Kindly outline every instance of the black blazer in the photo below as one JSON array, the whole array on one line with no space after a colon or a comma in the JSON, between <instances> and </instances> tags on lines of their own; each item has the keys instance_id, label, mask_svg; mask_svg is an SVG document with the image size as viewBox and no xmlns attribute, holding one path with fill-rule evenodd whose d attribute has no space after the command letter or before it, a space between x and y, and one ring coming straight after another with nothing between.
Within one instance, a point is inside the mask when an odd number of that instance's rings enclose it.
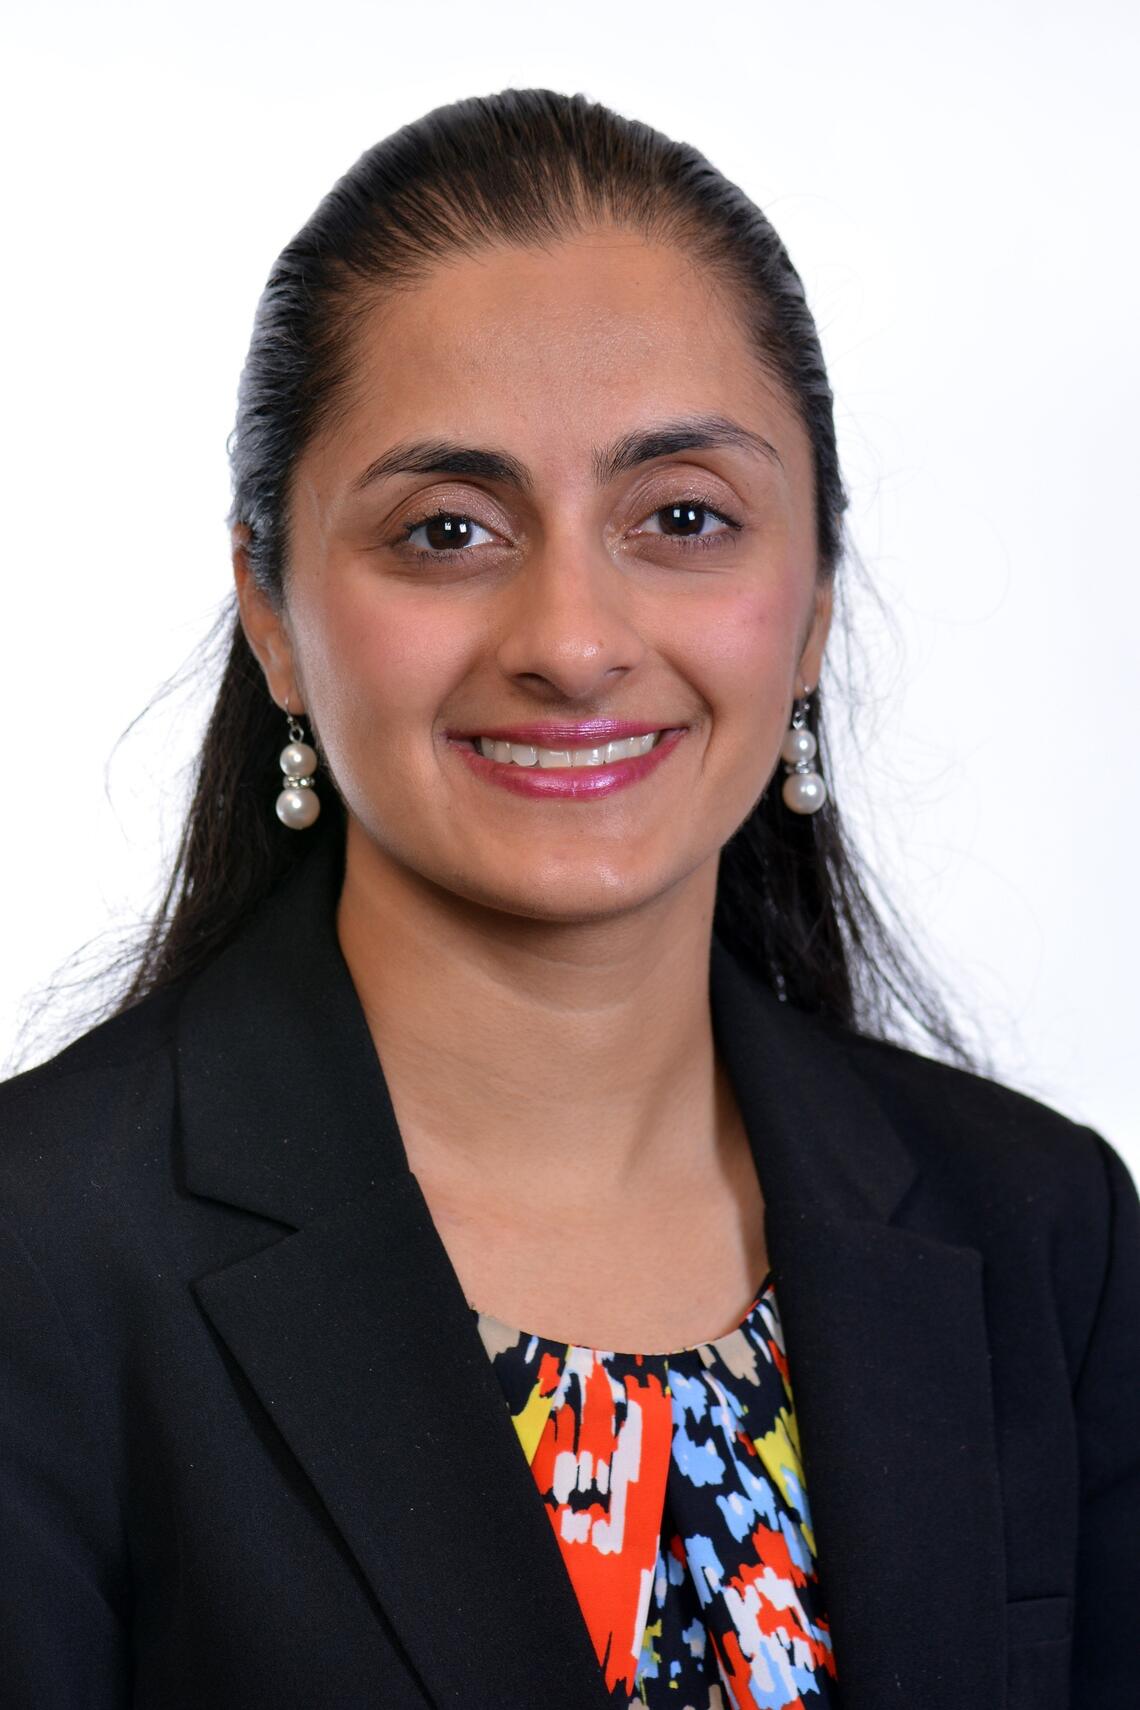
<instances>
[{"instance_id":1,"label":"black blazer","mask_svg":"<svg viewBox=\"0 0 1140 1710\"><path fill-rule=\"evenodd\" d=\"M0 1497L0 1702L5 1710L444 1710L613 1710L553 1532L459 1282L407 1161L381 1070L334 933L339 857L317 851L203 974L93 1031L52 1061L0 1087ZM1103 1138L1026 1096L898 1047L861 1039L782 1004L714 938L710 978L714 1031L754 1145L841 1695L846 1710L1134 1710L1140 1702L1140 1201L1120 1157Z\"/></svg>"}]
</instances>

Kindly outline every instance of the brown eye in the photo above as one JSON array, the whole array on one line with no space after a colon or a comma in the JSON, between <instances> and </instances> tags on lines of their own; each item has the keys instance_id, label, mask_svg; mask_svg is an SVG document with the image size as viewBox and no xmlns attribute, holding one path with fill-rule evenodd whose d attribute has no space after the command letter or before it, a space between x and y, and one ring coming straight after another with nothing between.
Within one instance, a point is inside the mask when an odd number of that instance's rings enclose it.
<instances>
[{"instance_id":1,"label":"brown eye","mask_svg":"<svg viewBox=\"0 0 1140 1710\"><path fill-rule=\"evenodd\" d=\"M649 521L660 519L660 528L645 530L684 543L689 541L705 545L738 530L740 525L727 515L702 502L685 500L672 502L660 507L651 514ZM721 529L706 529L705 525L711 519L726 526Z\"/></svg>"},{"instance_id":2,"label":"brown eye","mask_svg":"<svg viewBox=\"0 0 1140 1710\"><path fill-rule=\"evenodd\" d=\"M403 532L403 540L417 550L441 554L462 549L473 543L473 531L483 527L472 519L462 514L438 512L407 525ZM413 540L414 535L423 534L422 546Z\"/></svg>"}]
</instances>

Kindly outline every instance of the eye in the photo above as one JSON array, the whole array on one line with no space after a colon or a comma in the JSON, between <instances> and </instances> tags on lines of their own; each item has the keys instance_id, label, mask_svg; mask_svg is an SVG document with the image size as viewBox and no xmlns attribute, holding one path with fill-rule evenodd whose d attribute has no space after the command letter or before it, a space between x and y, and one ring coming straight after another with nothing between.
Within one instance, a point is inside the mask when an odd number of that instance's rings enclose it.
<instances>
[{"instance_id":1,"label":"eye","mask_svg":"<svg viewBox=\"0 0 1140 1710\"><path fill-rule=\"evenodd\" d=\"M638 533L656 533L684 547L691 546L702 548L719 544L741 528L740 523L705 502L685 499L671 501L652 512L648 521L663 519L664 526L657 529L643 527ZM704 526L712 518L726 526L707 533Z\"/></svg>"},{"instance_id":2,"label":"eye","mask_svg":"<svg viewBox=\"0 0 1140 1710\"><path fill-rule=\"evenodd\" d=\"M490 532L468 515L458 513L436 512L405 525L401 533L401 540L409 546L417 556L435 558L463 550L476 543L473 531L480 530L490 538ZM415 545L413 537L423 531L425 535L424 545Z\"/></svg>"}]
</instances>

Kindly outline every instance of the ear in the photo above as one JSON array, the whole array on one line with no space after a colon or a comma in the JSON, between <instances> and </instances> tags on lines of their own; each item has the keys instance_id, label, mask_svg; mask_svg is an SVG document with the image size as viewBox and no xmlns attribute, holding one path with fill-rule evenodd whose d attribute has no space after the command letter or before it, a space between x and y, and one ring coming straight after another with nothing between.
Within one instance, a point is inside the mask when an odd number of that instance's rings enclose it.
<instances>
[{"instance_id":1,"label":"ear","mask_svg":"<svg viewBox=\"0 0 1140 1710\"><path fill-rule=\"evenodd\" d=\"M231 530L232 560L241 626L252 651L262 667L270 697L280 707L287 705L293 714L305 711L298 685L292 645L283 608L256 583L248 558L249 531L247 525L239 524Z\"/></svg>"},{"instance_id":2,"label":"ear","mask_svg":"<svg viewBox=\"0 0 1140 1710\"><path fill-rule=\"evenodd\" d=\"M804 686L813 691L818 684L822 668L822 662L833 611L834 578L830 577L825 582L816 582L811 624L800 656L795 694L799 696Z\"/></svg>"}]
</instances>

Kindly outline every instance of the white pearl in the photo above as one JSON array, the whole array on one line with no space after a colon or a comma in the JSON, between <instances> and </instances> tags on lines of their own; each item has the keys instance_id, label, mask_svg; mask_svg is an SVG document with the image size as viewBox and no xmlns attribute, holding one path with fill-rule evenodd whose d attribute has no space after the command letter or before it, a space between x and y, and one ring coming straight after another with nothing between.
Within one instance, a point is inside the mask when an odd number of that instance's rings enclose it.
<instances>
[{"instance_id":1,"label":"white pearl","mask_svg":"<svg viewBox=\"0 0 1140 1710\"><path fill-rule=\"evenodd\" d=\"M287 787L281 791L276 801L276 812L283 824L292 829L306 829L314 823L320 813L320 802L315 790L311 788Z\"/></svg>"},{"instance_id":2,"label":"white pearl","mask_svg":"<svg viewBox=\"0 0 1140 1710\"><path fill-rule=\"evenodd\" d=\"M786 734L779 754L783 760L793 765L801 761L811 761L815 757L817 750L817 741L811 730L791 728Z\"/></svg>"},{"instance_id":3,"label":"white pearl","mask_svg":"<svg viewBox=\"0 0 1140 1710\"><path fill-rule=\"evenodd\" d=\"M828 795L823 778L817 773L798 774L793 772L785 778L782 788L782 797L785 804L790 810L802 814L810 814L821 808Z\"/></svg>"},{"instance_id":4,"label":"white pearl","mask_svg":"<svg viewBox=\"0 0 1140 1710\"><path fill-rule=\"evenodd\" d=\"M311 746L303 742L295 742L288 745L280 752L279 763L282 772L291 777L309 777L316 771L318 763L317 756Z\"/></svg>"}]
</instances>

